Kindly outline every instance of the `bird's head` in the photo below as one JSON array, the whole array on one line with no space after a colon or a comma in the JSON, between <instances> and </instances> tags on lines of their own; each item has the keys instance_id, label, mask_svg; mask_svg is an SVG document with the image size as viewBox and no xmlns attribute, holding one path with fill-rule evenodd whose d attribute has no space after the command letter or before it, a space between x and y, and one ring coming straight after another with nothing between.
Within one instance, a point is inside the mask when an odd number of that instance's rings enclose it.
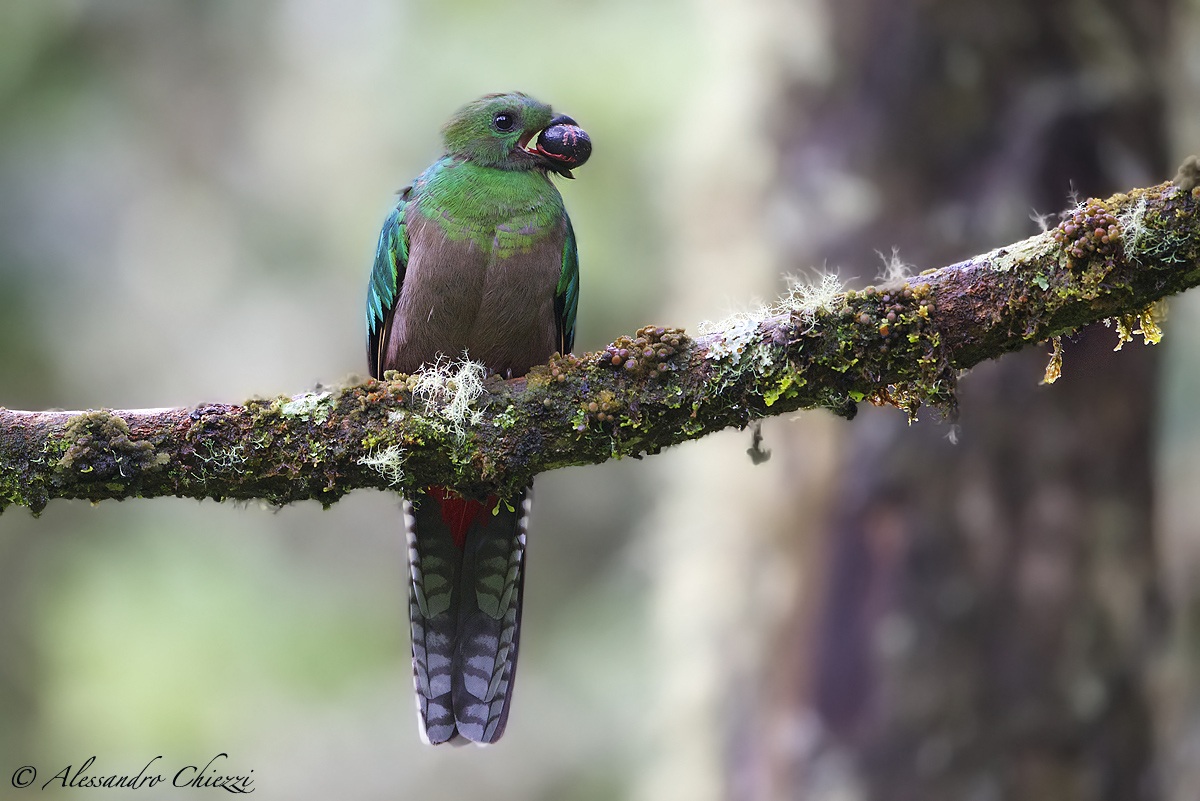
<instances>
[{"instance_id":1,"label":"bird's head","mask_svg":"<svg viewBox=\"0 0 1200 801\"><path fill-rule=\"evenodd\" d=\"M550 106L519 92L486 95L460 108L443 127L443 139L448 154L483 166L512 170L550 170L570 178L570 168L579 165L586 157L569 163L558 153L543 148L538 134L553 126L576 125L568 116L555 117Z\"/></svg>"}]
</instances>

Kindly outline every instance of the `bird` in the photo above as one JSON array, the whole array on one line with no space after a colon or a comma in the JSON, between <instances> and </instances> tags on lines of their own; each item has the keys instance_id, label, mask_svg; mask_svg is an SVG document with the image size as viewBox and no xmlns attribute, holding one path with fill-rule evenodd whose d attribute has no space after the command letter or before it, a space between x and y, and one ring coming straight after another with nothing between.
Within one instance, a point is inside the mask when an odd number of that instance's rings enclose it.
<instances>
[{"instance_id":1,"label":"bird","mask_svg":"<svg viewBox=\"0 0 1200 801\"><path fill-rule=\"evenodd\" d=\"M448 359L470 358L503 377L518 377L557 354L569 354L574 342L580 278L576 238L562 198L550 176L573 177L571 170L590 156L591 141L575 121L522 92L488 94L459 108L441 130L445 153L405 188L382 227L367 291L367 349L370 375L378 380L388 370L411 374ZM410 572L409 612L419 731L425 743L493 743L502 736L508 719L520 632L527 528L532 484L514 498L464 496L451 487L431 486L406 495L403 506Z\"/></svg>"}]
</instances>

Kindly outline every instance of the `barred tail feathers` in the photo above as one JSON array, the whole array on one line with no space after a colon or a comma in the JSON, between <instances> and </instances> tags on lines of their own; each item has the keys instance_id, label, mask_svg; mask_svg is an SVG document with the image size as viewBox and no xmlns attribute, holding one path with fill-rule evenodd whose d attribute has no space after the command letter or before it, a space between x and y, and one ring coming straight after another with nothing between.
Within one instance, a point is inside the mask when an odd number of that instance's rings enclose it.
<instances>
[{"instance_id":1,"label":"barred tail feathers","mask_svg":"<svg viewBox=\"0 0 1200 801\"><path fill-rule=\"evenodd\" d=\"M496 741L504 732L511 698L519 637L527 521L530 507L530 490L521 493L510 507L490 497L486 503L462 499L441 488L432 487L412 502L404 502L411 572L410 613L419 726L423 740L432 744L471 741L485 744Z\"/></svg>"},{"instance_id":2,"label":"barred tail feathers","mask_svg":"<svg viewBox=\"0 0 1200 801\"><path fill-rule=\"evenodd\" d=\"M438 531L424 508L434 503L422 503L420 508L406 499L403 504L410 570L409 610L414 678L416 694L419 730L422 740L430 745L449 741L456 733L451 699L453 648L456 635L456 612L460 554L447 532ZM418 528L424 533L418 538Z\"/></svg>"}]
</instances>

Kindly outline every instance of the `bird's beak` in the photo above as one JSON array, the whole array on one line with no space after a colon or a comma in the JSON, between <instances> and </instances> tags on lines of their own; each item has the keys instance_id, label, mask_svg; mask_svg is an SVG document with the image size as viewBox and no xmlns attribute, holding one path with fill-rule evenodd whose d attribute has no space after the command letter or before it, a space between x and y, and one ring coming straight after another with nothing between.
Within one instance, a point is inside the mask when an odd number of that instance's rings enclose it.
<instances>
[{"instance_id":1,"label":"bird's beak","mask_svg":"<svg viewBox=\"0 0 1200 801\"><path fill-rule=\"evenodd\" d=\"M519 143L526 153L538 157L542 161L546 168L568 179L574 179L569 167L561 162L562 157L550 153L541 147L536 140L541 130L520 139ZM534 140L532 144L528 140Z\"/></svg>"}]
</instances>

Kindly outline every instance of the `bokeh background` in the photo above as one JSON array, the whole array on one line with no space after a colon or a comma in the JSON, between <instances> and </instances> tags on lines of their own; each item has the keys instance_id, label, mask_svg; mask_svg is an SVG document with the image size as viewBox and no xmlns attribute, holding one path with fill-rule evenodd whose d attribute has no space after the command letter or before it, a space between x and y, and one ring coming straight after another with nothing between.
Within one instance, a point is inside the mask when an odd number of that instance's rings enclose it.
<instances>
[{"instance_id":1,"label":"bokeh background","mask_svg":"<svg viewBox=\"0 0 1200 801\"><path fill-rule=\"evenodd\" d=\"M956 446L946 420L907 425L897 411L865 408L853 424L816 412L764 423L770 462L752 465L749 433L729 431L649 459L558 471L538 478L515 709L503 741L490 749L428 749L416 735L405 618L404 548L396 497L359 491L327 510L161 499L99 504L52 502L38 519L17 508L0 515L0 797L170 797L184 790L14 790L12 771L33 764L43 780L94 755L93 775L173 770L228 752L218 771L254 774L257 798L454 799L1193 799L1200 791L1200 659L1197 644L1200 302L1188 295L1173 302L1163 346L1110 352L1116 335L1102 328L1068 341L1064 380L1039 388L1045 353L1010 356L965 376ZM0 7L0 405L18 409L182 406L295 392L365 374L361 305L376 236L396 192L439 153L438 127L458 105L484 92L520 88L572 115L592 134L596 154L562 189L580 242L583 279L577 350L593 350L647 322L695 327L775 296L793 276L837 272L850 287L875 282L891 252L920 271L1036 233L1036 220L1086 196L1164 180L1200 140L1200 4L1193 0L1087 0L996 4L965 0L660 0L653 2L335 0L171 2L15 0Z\"/></svg>"}]
</instances>

